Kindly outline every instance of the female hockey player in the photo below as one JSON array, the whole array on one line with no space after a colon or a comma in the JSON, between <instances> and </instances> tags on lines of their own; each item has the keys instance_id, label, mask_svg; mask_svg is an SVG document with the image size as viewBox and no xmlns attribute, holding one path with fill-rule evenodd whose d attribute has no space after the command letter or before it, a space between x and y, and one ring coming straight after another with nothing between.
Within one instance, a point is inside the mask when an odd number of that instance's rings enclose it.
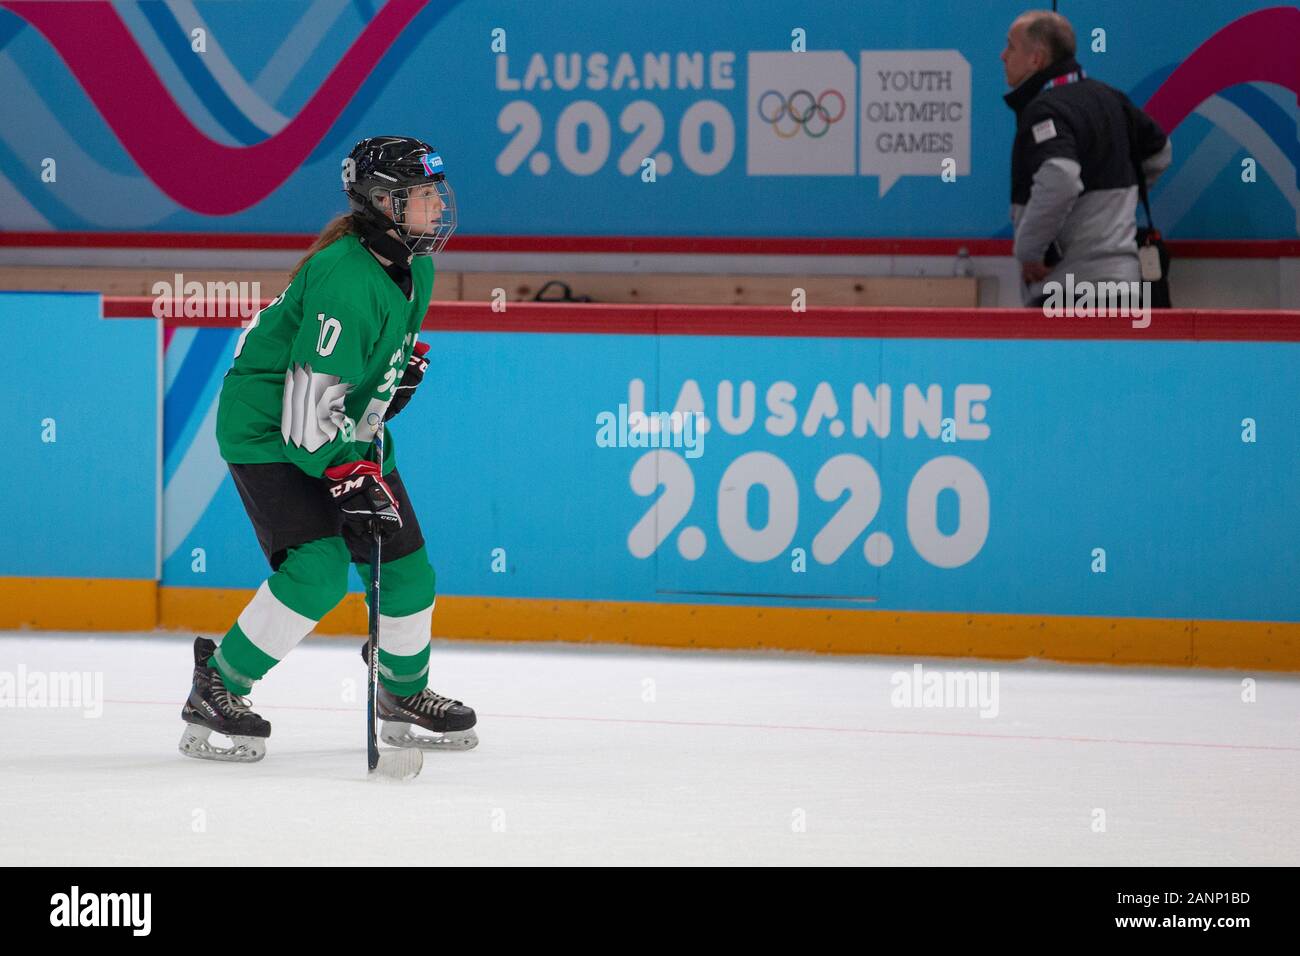
<instances>
[{"instance_id":1,"label":"female hockey player","mask_svg":"<svg viewBox=\"0 0 1300 956\"><path fill-rule=\"evenodd\" d=\"M272 571L219 644L197 638L192 691L183 709L182 754L209 759L251 761L262 759L271 724L252 711L244 694L299 643L346 594L349 562L368 580L371 529L383 534L378 703L382 740L400 747L465 750L477 744L474 710L427 688L435 578L415 512L394 463L393 440L385 428L384 462L369 461L377 428L404 408L427 368L427 344L416 342L430 299L435 271L429 257L442 249L455 227L455 198L436 150L417 138L384 136L362 140L343 164L344 188L352 211L328 224L295 269L285 290L255 316L242 334L221 389L216 430L218 444ZM231 739L229 748L208 740L213 730Z\"/></svg>"}]
</instances>

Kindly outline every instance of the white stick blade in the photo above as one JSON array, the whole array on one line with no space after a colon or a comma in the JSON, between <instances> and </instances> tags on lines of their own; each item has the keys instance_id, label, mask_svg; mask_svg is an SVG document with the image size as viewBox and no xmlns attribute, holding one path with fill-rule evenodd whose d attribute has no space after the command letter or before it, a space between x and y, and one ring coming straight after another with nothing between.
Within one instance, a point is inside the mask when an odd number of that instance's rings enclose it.
<instances>
[{"instance_id":1,"label":"white stick blade","mask_svg":"<svg viewBox=\"0 0 1300 956\"><path fill-rule=\"evenodd\" d=\"M423 764L423 753L418 749L396 749L381 751L377 766L371 771L371 775L393 780L408 781L420 774Z\"/></svg>"}]
</instances>

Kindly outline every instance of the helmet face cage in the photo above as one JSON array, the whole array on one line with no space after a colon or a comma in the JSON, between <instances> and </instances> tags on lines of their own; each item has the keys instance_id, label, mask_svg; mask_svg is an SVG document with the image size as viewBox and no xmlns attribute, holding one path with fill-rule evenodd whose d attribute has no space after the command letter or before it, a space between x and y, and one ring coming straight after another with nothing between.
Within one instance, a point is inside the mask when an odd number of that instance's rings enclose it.
<instances>
[{"instance_id":1,"label":"helmet face cage","mask_svg":"<svg viewBox=\"0 0 1300 956\"><path fill-rule=\"evenodd\" d=\"M366 229L381 232L395 232L412 255L432 255L442 250L456 227L456 206L454 194L446 178L442 160L434 148L426 142L412 137L380 136L361 140L344 161L343 185L354 214L360 217ZM442 203L441 216L432 223L415 225L409 214L413 204L420 205L418 189L431 186Z\"/></svg>"},{"instance_id":2,"label":"helmet face cage","mask_svg":"<svg viewBox=\"0 0 1300 956\"><path fill-rule=\"evenodd\" d=\"M406 245L413 255L435 255L443 249L456 227L456 206L454 192L444 177L439 177L394 188L375 187L371 191L372 202L377 206L379 195L387 195L390 201L389 215ZM441 216L418 231L407 218L407 205L412 202L412 192L431 186L442 203Z\"/></svg>"}]
</instances>

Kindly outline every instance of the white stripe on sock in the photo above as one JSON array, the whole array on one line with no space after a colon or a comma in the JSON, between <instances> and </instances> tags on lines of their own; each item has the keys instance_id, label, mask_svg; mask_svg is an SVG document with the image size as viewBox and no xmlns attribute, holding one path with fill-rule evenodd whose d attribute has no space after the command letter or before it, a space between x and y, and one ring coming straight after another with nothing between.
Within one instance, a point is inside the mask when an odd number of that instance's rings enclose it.
<instances>
[{"instance_id":1,"label":"white stripe on sock","mask_svg":"<svg viewBox=\"0 0 1300 956\"><path fill-rule=\"evenodd\" d=\"M386 653L399 656L411 656L421 651L430 642L433 605L411 615L395 617L380 613L380 648Z\"/></svg>"},{"instance_id":2,"label":"white stripe on sock","mask_svg":"<svg viewBox=\"0 0 1300 956\"><path fill-rule=\"evenodd\" d=\"M243 632L255 646L276 660L282 660L315 626L317 622L293 610L283 603L272 593L267 582L263 581L253 598L238 617L238 624Z\"/></svg>"}]
</instances>

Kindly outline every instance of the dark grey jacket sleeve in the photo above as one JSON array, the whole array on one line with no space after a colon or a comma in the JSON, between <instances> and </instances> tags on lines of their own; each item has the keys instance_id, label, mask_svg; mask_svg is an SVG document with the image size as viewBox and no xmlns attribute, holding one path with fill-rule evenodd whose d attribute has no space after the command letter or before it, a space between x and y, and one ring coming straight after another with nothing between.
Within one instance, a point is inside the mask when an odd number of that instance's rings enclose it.
<instances>
[{"instance_id":1,"label":"dark grey jacket sleeve","mask_svg":"<svg viewBox=\"0 0 1300 956\"><path fill-rule=\"evenodd\" d=\"M1146 184L1149 188L1169 166L1172 159L1172 144L1170 139L1153 119L1125 97L1124 104L1133 138L1132 144L1135 155L1140 158L1142 169L1146 179Z\"/></svg>"},{"instance_id":2,"label":"dark grey jacket sleeve","mask_svg":"<svg viewBox=\"0 0 1300 956\"><path fill-rule=\"evenodd\" d=\"M1060 232L1078 197L1084 189L1074 133L1067 120L1045 103L1032 105L1022 114L1017 133L1025 149L1032 180L1031 194L1016 225L1013 254L1020 262L1042 262L1050 244Z\"/></svg>"}]
</instances>

